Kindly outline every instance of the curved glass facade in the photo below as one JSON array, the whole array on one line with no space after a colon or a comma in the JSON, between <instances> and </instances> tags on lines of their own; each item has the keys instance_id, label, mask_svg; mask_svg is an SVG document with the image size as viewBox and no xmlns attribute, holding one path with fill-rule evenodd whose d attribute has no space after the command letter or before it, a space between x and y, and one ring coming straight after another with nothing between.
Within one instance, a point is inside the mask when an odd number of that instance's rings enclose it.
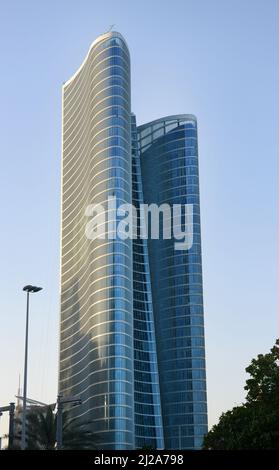
<instances>
[{"instance_id":1,"label":"curved glass facade","mask_svg":"<svg viewBox=\"0 0 279 470\"><path fill-rule=\"evenodd\" d=\"M191 115L178 115L160 119L139 127L138 132L144 198L145 204L193 204L193 244L190 250L184 251L174 250L174 240L148 240L148 245L156 334L165 444L167 449L196 449L201 447L204 435L207 431L207 409L205 363L202 273L199 190L197 126L195 117Z\"/></svg>"},{"instance_id":2,"label":"curved glass facade","mask_svg":"<svg viewBox=\"0 0 279 470\"><path fill-rule=\"evenodd\" d=\"M59 394L81 396L82 404L68 410L72 417L87 422L100 439L100 449L129 449L147 447L158 449L199 449L207 429L207 419L200 220L197 130L196 118L190 114L166 117L138 127L135 115L131 114L130 61L127 44L119 33L112 31L101 36L93 43L82 65L69 81L63 85L63 110L61 232L61 306ZM148 239L140 237L140 205L145 204L193 204L193 246L187 251L175 250L174 239ZM122 204L133 204L137 214L137 238L111 237L111 223L120 220L107 204L110 197L115 198L116 209ZM102 204L107 218L101 238L87 238L88 217L92 215L90 207L95 204Z\"/></svg>"},{"instance_id":3,"label":"curved glass facade","mask_svg":"<svg viewBox=\"0 0 279 470\"><path fill-rule=\"evenodd\" d=\"M155 449L163 449L164 447L158 368L152 297L148 253L147 240L139 238L139 233L137 233L138 237L133 240L133 252L134 268L133 279L134 301L133 305L134 315L134 367L135 389L135 440L137 448L149 447ZM133 189L133 204L138 210L143 201L141 169L138 148L136 122L135 116L132 114L132 167Z\"/></svg>"},{"instance_id":4,"label":"curved glass facade","mask_svg":"<svg viewBox=\"0 0 279 470\"><path fill-rule=\"evenodd\" d=\"M62 209L62 238L61 293L61 327L59 392L64 395L79 395L83 404L71 409L71 416L92 422L92 428L101 438L100 446L104 449L134 449L134 377L132 240L86 239L85 226L88 221L84 214L88 205L99 203L106 205L108 196L116 196L117 205L132 202L131 156L130 64L129 53L126 43L119 33L111 32L99 37L92 45L86 59L79 70L63 87Z\"/></svg>"}]
</instances>

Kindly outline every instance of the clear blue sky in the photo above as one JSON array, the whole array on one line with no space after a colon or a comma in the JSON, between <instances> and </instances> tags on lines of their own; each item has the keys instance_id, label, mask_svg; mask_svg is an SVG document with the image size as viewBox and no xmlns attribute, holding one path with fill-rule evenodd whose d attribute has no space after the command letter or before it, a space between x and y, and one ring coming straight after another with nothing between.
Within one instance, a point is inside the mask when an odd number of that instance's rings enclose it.
<instances>
[{"instance_id":1,"label":"clear blue sky","mask_svg":"<svg viewBox=\"0 0 279 470\"><path fill-rule=\"evenodd\" d=\"M200 177L203 254L209 414L209 424L213 424L222 412L244 400L245 367L256 354L267 351L279 335L278 294L279 263L278 244L278 179L279 167L278 148L279 70L278 61L279 39L279 2L275 0L175 0L107 1L83 0L5 0L0 5L0 51L1 63L0 88L1 176L0 195L2 227L1 231L0 298L1 331L0 342L0 386L1 406L12 400L17 391L18 377L23 368L25 297L21 289L27 282L42 285L45 290L31 298L29 382L28 393L30 397L48 402L55 401L57 386L59 299L60 164L61 122L61 86L81 64L92 41L112 24L123 34L129 44L132 61L132 106L140 124L162 116L178 113L192 113L197 116L199 125Z\"/></svg>"}]
</instances>

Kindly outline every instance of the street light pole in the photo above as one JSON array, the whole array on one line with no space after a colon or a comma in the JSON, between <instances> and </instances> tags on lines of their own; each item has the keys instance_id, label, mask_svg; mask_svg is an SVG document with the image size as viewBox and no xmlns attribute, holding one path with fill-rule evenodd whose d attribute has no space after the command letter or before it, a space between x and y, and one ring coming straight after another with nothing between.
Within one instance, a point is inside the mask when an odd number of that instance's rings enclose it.
<instances>
[{"instance_id":1,"label":"street light pole","mask_svg":"<svg viewBox=\"0 0 279 470\"><path fill-rule=\"evenodd\" d=\"M63 405L61 399L62 398L61 395L58 395L57 400L57 423L56 436L57 446L57 450L61 450L62 448L63 442L62 429L63 425L62 418Z\"/></svg>"},{"instance_id":2,"label":"street light pole","mask_svg":"<svg viewBox=\"0 0 279 470\"><path fill-rule=\"evenodd\" d=\"M64 397L60 394L58 394L57 399L57 409L56 420L57 418L56 425L56 438L57 450L62 450L63 448L63 408L64 404L70 404L74 406L79 405L81 405L82 402L80 397L76 396L72 396Z\"/></svg>"},{"instance_id":3,"label":"street light pole","mask_svg":"<svg viewBox=\"0 0 279 470\"><path fill-rule=\"evenodd\" d=\"M43 288L34 286L28 285L23 288L23 289L27 294L26 318L25 344L25 349L24 372L24 376L23 397L22 420L22 425L21 446L21 450L25 450L26 446L26 415L27 393L27 377L28 355L28 344L29 322L29 294L39 292Z\"/></svg>"},{"instance_id":4,"label":"street light pole","mask_svg":"<svg viewBox=\"0 0 279 470\"><path fill-rule=\"evenodd\" d=\"M26 444L26 409L27 387L27 375L28 353L28 343L29 321L29 295L30 293L28 289L27 294L27 298L26 319L25 344L25 351L24 372L24 381L23 398L22 419L22 425L21 446L21 450L25 450Z\"/></svg>"},{"instance_id":5,"label":"street light pole","mask_svg":"<svg viewBox=\"0 0 279 470\"><path fill-rule=\"evenodd\" d=\"M15 407L15 403L13 402L10 403L9 416L9 438L8 449L11 450L12 450L14 441L14 419Z\"/></svg>"}]
</instances>

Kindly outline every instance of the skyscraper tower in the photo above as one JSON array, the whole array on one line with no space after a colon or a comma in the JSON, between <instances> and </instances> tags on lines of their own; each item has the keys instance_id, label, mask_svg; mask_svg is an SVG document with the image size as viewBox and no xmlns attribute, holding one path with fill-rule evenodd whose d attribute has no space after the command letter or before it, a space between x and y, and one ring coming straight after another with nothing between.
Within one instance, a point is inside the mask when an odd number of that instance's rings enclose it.
<instances>
[{"instance_id":1,"label":"skyscraper tower","mask_svg":"<svg viewBox=\"0 0 279 470\"><path fill-rule=\"evenodd\" d=\"M140 155L144 198L147 204L155 203L159 206L167 203L171 205L178 204L183 208L186 204L192 207L192 231L193 243L190 249L184 251L176 250L173 239L148 239L152 290L159 368L160 386L165 442L166 448L198 448L202 445L203 437L207 430L207 413L204 334L202 269L201 250L199 184L197 133L197 119L192 115L176 115L159 119L138 128Z\"/></svg>"},{"instance_id":2,"label":"skyscraper tower","mask_svg":"<svg viewBox=\"0 0 279 470\"><path fill-rule=\"evenodd\" d=\"M63 395L79 395L83 403L71 410L72 417L88 423L100 438L100 448L105 449L130 449L148 446L159 449L200 448L207 426L201 254L197 137L196 118L191 115L180 115L168 117L137 127L135 115L131 114L130 59L127 45L121 34L112 31L99 37L93 43L81 67L63 86L61 270L61 312L59 392ZM114 213L108 202L111 197L115 199L117 207L133 204L137 211L142 204L190 204L193 208L193 246L185 252L175 251L173 240L152 240L140 237L139 230L133 239L112 236ZM102 205L107 218L102 237L91 239L87 232L89 216L94 218L96 205Z\"/></svg>"},{"instance_id":3,"label":"skyscraper tower","mask_svg":"<svg viewBox=\"0 0 279 470\"><path fill-rule=\"evenodd\" d=\"M62 211L61 300L61 338L59 390L61 394L81 395L82 405L72 411L74 416L91 422L95 432L101 436L103 448L134 449L134 356L133 333L133 273L132 240L88 239L85 233L85 226L88 221L84 214L91 204L106 204L108 196L115 196L118 203L132 203L131 139L130 64L129 52L125 41L119 33L111 32L101 36L93 43L85 60L73 77L63 85Z\"/></svg>"}]
</instances>

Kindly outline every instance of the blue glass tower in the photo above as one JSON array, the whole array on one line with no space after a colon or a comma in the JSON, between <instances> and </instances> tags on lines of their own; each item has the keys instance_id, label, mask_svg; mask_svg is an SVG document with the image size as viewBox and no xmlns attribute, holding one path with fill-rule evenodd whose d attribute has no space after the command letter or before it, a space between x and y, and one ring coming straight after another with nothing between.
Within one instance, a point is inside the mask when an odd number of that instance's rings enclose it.
<instances>
[{"instance_id":1,"label":"blue glass tower","mask_svg":"<svg viewBox=\"0 0 279 470\"><path fill-rule=\"evenodd\" d=\"M162 410L165 444L167 449L196 449L201 447L204 435L207 431L207 410L205 364L202 269L201 250L198 155L196 118L190 115L177 115L163 118L138 127L138 131L144 201L148 204L155 203L159 206L164 203L173 204L191 204L193 208L193 244L190 250L184 251L175 250L174 239L148 240L148 246L158 359Z\"/></svg>"},{"instance_id":2,"label":"blue glass tower","mask_svg":"<svg viewBox=\"0 0 279 470\"><path fill-rule=\"evenodd\" d=\"M119 33L111 32L101 36L94 41L85 60L74 76L63 85L63 136L62 161L61 294L60 354L59 391L63 396L76 395L81 397L82 404L70 410L71 416L77 420L90 422L93 430L99 437L103 449L132 449L135 445L134 422L134 354L133 331L133 271L132 240L110 239L107 227L104 238L91 239L87 237L88 216L92 215L92 205L103 204L108 220L112 217L107 206L108 197L115 196L117 205L132 202L130 78L130 56L125 40Z\"/></svg>"},{"instance_id":3,"label":"blue glass tower","mask_svg":"<svg viewBox=\"0 0 279 470\"><path fill-rule=\"evenodd\" d=\"M61 211L61 301L59 391L63 396L79 395L83 403L69 410L71 417L80 421L89 422L92 429L99 436L101 449L129 449L147 447L162 449L200 449L207 424L200 220L197 132L196 118L190 114L166 117L138 127L135 115L131 114L130 61L128 46L120 33L112 31L99 37L93 43L81 67L63 86L62 192ZM116 207L133 204L137 211L137 222L141 222L139 209L142 204L193 204L193 246L187 251L176 251L173 239L155 240L140 237L139 227L135 239L111 237L111 225L114 215L107 201L112 197L116 199ZM108 223L105 227L104 237L91 239L87 237L88 218L93 216L92 207L97 204L103 206Z\"/></svg>"}]
</instances>

